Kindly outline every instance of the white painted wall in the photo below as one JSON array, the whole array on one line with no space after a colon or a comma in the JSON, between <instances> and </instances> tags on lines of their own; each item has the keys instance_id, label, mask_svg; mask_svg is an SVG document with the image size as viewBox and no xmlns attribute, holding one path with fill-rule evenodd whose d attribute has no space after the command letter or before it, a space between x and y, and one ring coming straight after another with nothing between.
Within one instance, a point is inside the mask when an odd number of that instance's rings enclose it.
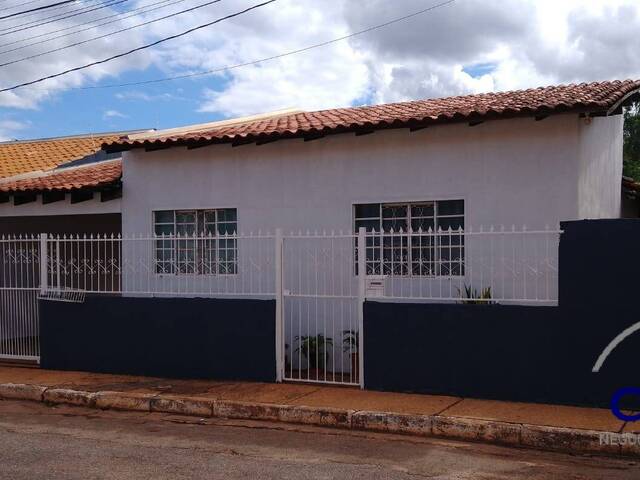
<instances>
[{"instance_id":1,"label":"white painted wall","mask_svg":"<svg viewBox=\"0 0 640 480\"><path fill-rule=\"evenodd\" d=\"M580 160L578 188L579 218L616 218L621 216L621 183L623 163L623 126L624 120L622 115L608 117L595 117L589 123L582 120L579 125L579 149Z\"/></svg>"},{"instance_id":2,"label":"white painted wall","mask_svg":"<svg viewBox=\"0 0 640 480\"><path fill-rule=\"evenodd\" d=\"M494 121L471 127L466 124L434 127L412 133L406 129L378 132L360 138L348 133L314 141L286 140L260 146L248 145L237 147L218 145L192 150L177 148L152 152L137 150L124 153L123 233L151 233L152 211L159 209L232 207L238 208L239 228L244 231L281 227L285 229L352 229L352 204L357 203L463 198L466 206L466 223L471 226L525 224L530 228L552 226L560 221L581 218L585 212L599 212L598 216L616 216L614 194L600 195L596 193L611 190L611 178L620 167L609 167L606 177L600 174L608 159L618 154L615 147L601 153L596 162L586 156L593 143L618 141L619 119L596 120L586 129L576 115L560 115L536 123L533 119Z\"/></svg>"}]
</instances>

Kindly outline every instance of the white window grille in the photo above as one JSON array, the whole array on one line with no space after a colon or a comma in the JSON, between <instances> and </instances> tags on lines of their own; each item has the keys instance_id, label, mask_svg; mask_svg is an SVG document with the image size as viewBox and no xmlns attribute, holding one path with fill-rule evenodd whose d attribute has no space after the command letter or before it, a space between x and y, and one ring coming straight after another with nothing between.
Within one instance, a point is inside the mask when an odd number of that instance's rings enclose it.
<instances>
[{"instance_id":1,"label":"white window grille","mask_svg":"<svg viewBox=\"0 0 640 480\"><path fill-rule=\"evenodd\" d=\"M442 200L440 201L393 203L359 204L355 206L355 230L364 227L367 231L367 275L417 276L464 276L464 200Z\"/></svg>"},{"instance_id":2,"label":"white window grille","mask_svg":"<svg viewBox=\"0 0 640 480\"><path fill-rule=\"evenodd\" d=\"M237 273L237 259L238 251L237 238L229 238L237 233L237 210L232 208L225 209L177 210L154 211L154 234L162 238L156 240L156 273L171 274L229 275Z\"/></svg>"}]
</instances>

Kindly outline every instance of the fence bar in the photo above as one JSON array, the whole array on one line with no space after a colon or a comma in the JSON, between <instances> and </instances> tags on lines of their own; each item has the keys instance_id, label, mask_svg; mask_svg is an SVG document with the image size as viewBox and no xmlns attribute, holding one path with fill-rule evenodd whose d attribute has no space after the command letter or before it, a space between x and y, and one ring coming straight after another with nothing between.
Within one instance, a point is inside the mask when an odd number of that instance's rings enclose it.
<instances>
[{"instance_id":1,"label":"fence bar","mask_svg":"<svg viewBox=\"0 0 640 480\"><path fill-rule=\"evenodd\" d=\"M275 275L276 329L276 382L282 382L284 371L284 348L283 327L284 323L283 312L283 266L282 262L283 244L283 236L282 229L278 228L275 231L275 256L274 267Z\"/></svg>"},{"instance_id":2,"label":"fence bar","mask_svg":"<svg viewBox=\"0 0 640 480\"><path fill-rule=\"evenodd\" d=\"M358 301L357 306L358 334L358 355L359 359L358 366L358 372L360 387L364 390L364 357L363 353L364 335L363 329L364 319L364 304L366 292L366 229L360 226L358 233Z\"/></svg>"},{"instance_id":3,"label":"fence bar","mask_svg":"<svg viewBox=\"0 0 640 480\"><path fill-rule=\"evenodd\" d=\"M40 288L42 295L46 292L48 288L48 261L47 244L48 242L46 233L41 233L40 236L39 268L40 270Z\"/></svg>"}]
</instances>

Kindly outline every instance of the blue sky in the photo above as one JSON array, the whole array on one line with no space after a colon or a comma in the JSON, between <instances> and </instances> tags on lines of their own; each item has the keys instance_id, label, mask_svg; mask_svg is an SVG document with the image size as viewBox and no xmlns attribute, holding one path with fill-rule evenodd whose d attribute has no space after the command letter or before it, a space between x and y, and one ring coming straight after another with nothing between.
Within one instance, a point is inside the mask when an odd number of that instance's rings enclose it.
<instances>
[{"instance_id":1,"label":"blue sky","mask_svg":"<svg viewBox=\"0 0 640 480\"><path fill-rule=\"evenodd\" d=\"M462 0L340 42L254 65L253 61L321 43L379 25L437 4L439 0L361 0L279 0L262 8L118 60L43 82L34 87L0 94L0 140L34 138L94 132L172 127L287 108L318 109L532 87L553 84L623 78L640 78L640 62L636 61L640 45L640 3L634 0ZM26 19L0 20L0 64L83 41L87 43L0 68L0 87L10 86L121 53L256 4L259 0L225 0L173 18L98 39L92 38L203 4L208 0L167 0L159 10L137 13L161 0L125 0L122 4L9 35L6 30ZM212 75L140 86L83 90L78 87L125 83L211 70L242 63L251 65ZM23 0L2 0L2 14L18 11ZM60 12L98 3L103 0L80 0L60 8ZM113 25L95 27L101 17L122 14ZM67 27L72 35L57 40L52 32ZM45 10L28 18L45 19L53 13ZM47 40L44 44L29 45L36 34ZM11 42L24 49L2 53ZM35 0L34 6L46 4L50 0ZM72 33L88 26L93 27L84 33Z\"/></svg>"},{"instance_id":2,"label":"blue sky","mask_svg":"<svg viewBox=\"0 0 640 480\"><path fill-rule=\"evenodd\" d=\"M0 114L16 119L27 124L26 128L19 130L20 138L37 138L97 132L130 130L156 128L158 129L217 120L225 117L222 113L198 111L201 93L204 88L223 90L226 81L218 76L208 76L203 78L178 80L142 86L81 90L68 90L61 93L54 98L43 102L35 110L25 110L14 108L0 109ZM143 72L126 72L117 78L117 83L127 83L163 77L164 73L153 66ZM111 85L115 79L106 79L98 84Z\"/></svg>"}]
</instances>

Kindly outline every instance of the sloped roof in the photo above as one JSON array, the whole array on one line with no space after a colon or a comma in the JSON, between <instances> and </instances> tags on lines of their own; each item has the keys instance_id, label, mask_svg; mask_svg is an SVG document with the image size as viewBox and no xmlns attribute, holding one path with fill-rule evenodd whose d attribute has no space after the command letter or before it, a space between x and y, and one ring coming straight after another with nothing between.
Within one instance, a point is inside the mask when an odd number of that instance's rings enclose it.
<instances>
[{"instance_id":1,"label":"sloped roof","mask_svg":"<svg viewBox=\"0 0 640 480\"><path fill-rule=\"evenodd\" d=\"M102 149L102 144L112 142L121 137L122 133L88 135L46 139L8 142L0 143L0 178L9 177L35 171L46 171L72 161L77 160L96 153Z\"/></svg>"},{"instance_id":2,"label":"sloped roof","mask_svg":"<svg viewBox=\"0 0 640 480\"><path fill-rule=\"evenodd\" d=\"M126 131L79 135L62 137L4 142L0 143L0 192L10 192L67 191L85 188L95 188L111 184L119 185L122 171L120 159L110 159L102 149L102 145L116 140L124 135L138 133L145 130Z\"/></svg>"},{"instance_id":3,"label":"sloped roof","mask_svg":"<svg viewBox=\"0 0 640 480\"><path fill-rule=\"evenodd\" d=\"M119 183L122 173L122 164L121 159L115 159L73 167L56 169L45 172L34 172L30 174L0 179L0 192L68 191L86 188L96 188Z\"/></svg>"},{"instance_id":4,"label":"sloped roof","mask_svg":"<svg viewBox=\"0 0 640 480\"><path fill-rule=\"evenodd\" d=\"M358 132L392 128L421 127L437 124L565 113L610 114L630 96L640 91L640 80L624 80L564 85L506 92L490 93L358 107L295 113L204 130L163 134L162 130L155 136L139 139L129 139L124 137L117 141L105 142L105 150L110 151L120 151L138 148L161 148L180 145L195 146L218 143L258 143L287 138L311 137L348 132Z\"/></svg>"}]
</instances>

